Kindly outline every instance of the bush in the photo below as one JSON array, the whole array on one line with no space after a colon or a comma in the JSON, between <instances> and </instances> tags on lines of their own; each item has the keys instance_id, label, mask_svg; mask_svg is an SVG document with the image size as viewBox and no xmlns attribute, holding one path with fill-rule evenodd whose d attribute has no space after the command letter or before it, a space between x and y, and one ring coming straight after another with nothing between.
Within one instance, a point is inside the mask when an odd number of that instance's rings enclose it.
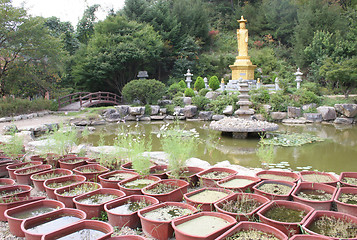
<instances>
[{"instance_id":1,"label":"bush","mask_svg":"<svg viewBox=\"0 0 357 240\"><path fill-rule=\"evenodd\" d=\"M236 103L238 100L238 94L234 94L230 95L221 95L216 98L216 99L211 101L210 104L210 110L211 110L216 114L222 114L224 109L229 105L232 105L234 110L236 107Z\"/></svg>"},{"instance_id":2,"label":"bush","mask_svg":"<svg viewBox=\"0 0 357 240\"><path fill-rule=\"evenodd\" d=\"M172 102L174 106L178 106L182 107L184 106L183 97L181 96L175 96L172 101Z\"/></svg>"},{"instance_id":3,"label":"bush","mask_svg":"<svg viewBox=\"0 0 357 240\"><path fill-rule=\"evenodd\" d=\"M170 105L166 105L166 110L167 114L172 115L174 114L174 110L175 106L174 104L168 104Z\"/></svg>"},{"instance_id":4,"label":"bush","mask_svg":"<svg viewBox=\"0 0 357 240\"><path fill-rule=\"evenodd\" d=\"M218 89L220 87L220 83L217 76L212 76L209 80L209 87L214 91Z\"/></svg>"},{"instance_id":5,"label":"bush","mask_svg":"<svg viewBox=\"0 0 357 240\"><path fill-rule=\"evenodd\" d=\"M150 117L152 110L151 105L147 104L145 106L145 115L149 115Z\"/></svg>"},{"instance_id":6,"label":"bush","mask_svg":"<svg viewBox=\"0 0 357 240\"><path fill-rule=\"evenodd\" d=\"M295 91L295 92L292 96L294 103L295 106L299 106L312 103L320 104L321 102L321 101L320 97L315 94L314 92L303 89L299 89Z\"/></svg>"},{"instance_id":7,"label":"bush","mask_svg":"<svg viewBox=\"0 0 357 240\"><path fill-rule=\"evenodd\" d=\"M190 88L186 88L186 89L184 93L186 97L191 97L195 96L194 90Z\"/></svg>"},{"instance_id":8,"label":"bush","mask_svg":"<svg viewBox=\"0 0 357 240\"><path fill-rule=\"evenodd\" d=\"M301 89L307 90L312 92L319 96L321 96L321 90L317 83L313 82L306 82L301 85Z\"/></svg>"},{"instance_id":9,"label":"bush","mask_svg":"<svg viewBox=\"0 0 357 240\"><path fill-rule=\"evenodd\" d=\"M200 90L205 88L205 84L203 78L201 77L197 77L196 82L195 80L194 89L195 87L196 91L200 91Z\"/></svg>"},{"instance_id":10,"label":"bush","mask_svg":"<svg viewBox=\"0 0 357 240\"><path fill-rule=\"evenodd\" d=\"M206 96L206 95L210 90L205 88L203 90L202 88L199 92L199 95L202 96Z\"/></svg>"},{"instance_id":11,"label":"bush","mask_svg":"<svg viewBox=\"0 0 357 240\"><path fill-rule=\"evenodd\" d=\"M41 98L36 99L32 100L15 98L15 99L11 98L8 98L4 99L0 99L0 117L10 116L30 113L45 110L55 110L59 107L57 102L52 100L48 100Z\"/></svg>"},{"instance_id":12,"label":"bush","mask_svg":"<svg viewBox=\"0 0 357 240\"><path fill-rule=\"evenodd\" d=\"M287 107L292 104L290 104L290 99L289 95L284 94L284 92L282 91L277 91L277 92L271 95L270 98L270 104L272 107L272 111L285 112L287 111Z\"/></svg>"},{"instance_id":13,"label":"bush","mask_svg":"<svg viewBox=\"0 0 357 240\"><path fill-rule=\"evenodd\" d=\"M124 99L129 102L133 102L135 100L139 100L141 103L146 104L157 104L157 101L162 98L166 91L166 89L165 85L161 82L154 79L146 79L142 80L133 80L128 83L123 87L122 92Z\"/></svg>"},{"instance_id":14,"label":"bush","mask_svg":"<svg viewBox=\"0 0 357 240\"><path fill-rule=\"evenodd\" d=\"M201 110L206 110L208 109L208 105L210 102L211 101L207 98L203 96L198 95L194 97L193 96L192 101L193 105L197 106L198 110L203 111Z\"/></svg>"},{"instance_id":15,"label":"bush","mask_svg":"<svg viewBox=\"0 0 357 240\"><path fill-rule=\"evenodd\" d=\"M175 83L171 85L170 86L168 89L167 94L168 92L168 97L172 98L179 93L183 93L184 89L183 87L182 89L179 83Z\"/></svg>"},{"instance_id":16,"label":"bush","mask_svg":"<svg viewBox=\"0 0 357 240\"><path fill-rule=\"evenodd\" d=\"M185 89L187 86L184 80L181 80L179 83L179 84L181 88L181 89Z\"/></svg>"},{"instance_id":17,"label":"bush","mask_svg":"<svg viewBox=\"0 0 357 240\"><path fill-rule=\"evenodd\" d=\"M270 95L268 90L265 88L261 88L256 90L251 90L250 93L251 98L249 99L254 103L263 104L268 103L270 99Z\"/></svg>"}]
</instances>

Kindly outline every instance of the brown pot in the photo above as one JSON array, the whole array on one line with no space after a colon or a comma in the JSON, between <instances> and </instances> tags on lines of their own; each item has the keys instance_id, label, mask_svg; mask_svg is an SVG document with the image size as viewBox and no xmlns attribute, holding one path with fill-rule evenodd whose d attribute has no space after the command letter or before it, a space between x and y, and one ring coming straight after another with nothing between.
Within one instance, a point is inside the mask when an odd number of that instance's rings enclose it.
<instances>
[{"instance_id":1,"label":"brown pot","mask_svg":"<svg viewBox=\"0 0 357 240\"><path fill-rule=\"evenodd\" d=\"M341 201L339 199L342 194L351 194L356 195L357 193L357 188L351 187L342 187L337 190L337 191L334 198L334 202L336 203L338 213L339 212L346 213L354 216L357 217L357 204L353 204L345 203Z\"/></svg>"},{"instance_id":2,"label":"brown pot","mask_svg":"<svg viewBox=\"0 0 357 240\"><path fill-rule=\"evenodd\" d=\"M73 169L73 172L79 175L82 175L86 177L87 181L95 182L99 182L98 180L98 176L104 173L110 172L109 171L109 169L100 165L101 164L87 164L89 165L85 165L77 167ZM91 170L91 172L86 172L86 170Z\"/></svg>"},{"instance_id":3,"label":"brown pot","mask_svg":"<svg viewBox=\"0 0 357 240\"><path fill-rule=\"evenodd\" d=\"M53 183L59 183L70 182L74 181L70 185L82 182L85 182L86 178L84 176L78 175L68 175L70 176L66 176L52 179L45 180L44 185L43 183L47 196L52 199L57 199L55 194L54 193L54 192L57 188L50 187L49 185ZM58 188L60 188L59 186Z\"/></svg>"},{"instance_id":4,"label":"brown pot","mask_svg":"<svg viewBox=\"0 0 357 240\"><path fill-rule=\"evenodd\" d=\"M2 203L0 203L0 221L7 221L7 219L4 215L4 212L9 209L12 208L28 203L40 200L42 200L46 198L45 196L41 197L20 197L12 196L14 197L10 197L2 198Z\"/></svg>"},{"instance_id":5,"label":"brown pot","mask_svg":"<svg viewBox=\"0 0 357 240\"><path fill-rule=\"evenodd\" d=\"M213 167L202 171L196 174L204 187L218 187L217 182L224 179L226 177L220 178L208 178L204 176L205 174L215 172L223 172L229 174L228 176L235 175L237 174L237 171L229 168L219 167Z\"/></svg>"},{"instance_id":6,"label":"brown pot","mask_svg":"<svg viewBox=\"0 0 357 240\"><path fill-rule=\"evenodd\" d=\"M347 183L344 179L345 177L349 178L353 178L357 179L357 172L341 172L339 179L339 183L340 182L342 186L349 187L357 187L357 185L353 184L351 184Z\"/></svg>"},{"instance_id":7,"label":"brown pot","mask_svg":"<svg viewBox=\"0 0 357 240\"><path fill-rule=\"evenodd\" d=\"M296 183L300 178L300 174L292 172L284 171L266 170L264 170L257 173L256 172L256 177L257 177L263 180L279 180L288 181ZM272 177L267 176L265 175L269 175Z\"/></svg>"},{"instance_id":8,"label":"brown pot","mask_svg":"<svg viewBox=\"0 0 357 240\"><path fill-rule=\"evenodd\" d=\"M187 166L182 170L183 172L183 176L180 176L180 179L189 182L190 186L191 187L192 187L196 186L198 182L198 178L197 173L198 173L204 170L204 169L199 167L195 167ZM170 171L166 173L170 179L175 177L171 175L171 171Z\"/></svg>"},{"instance_id":9,"label":"brown pot","mask_svg":"<svg viewBox=\"0 0 357 240\"><path fill-rule=\"evenodd\" d=\"M30 193L32 189L32 187L27 185L13 185L11 186L2 187L0 190L0 191L2 194L0 198L1 199L8 197L30 197ZM20 191L16 193L16 192L13 191L18 191L19 189Z\"/></svg>"},{"instance_id":10,"label":"brown pot","mask_svg":"<svg viewBox=\"0 0 357 240\"><path fill-rule=\"evenodd\" d=\"M86 161L90 159L86 157L68 157L66 158L60 159L58 160L60 168L62 168L72 170L75 168L86 164Z\"/></svg>"},{"instance_id":11,"label":"brown pot","mask_svg":"<svg viewBox=\"0 0 357 240\"><path fill-rule=\"evenodd\" d=\"M161 181L157 182L146 187L141 190L143 194L149 196L154 197L160 201L161 202L178 202L182 201L183 197L184 194L187 193L189 183L183 180L173 179L162 179ZM147 192L151 189L155 189L154 188L161 184L167 185L175 187L175 189L167 193L155 194Z\"/></svg>"},{"instance_id":12,"label":"brown pot","mask_svg":"<svg viewBox=\"0 0 357 240\"><path fill-rule=\"evenodd\" d=\"M51 169L53 167L50 165L46 164L43 164L39 165L23 169L16 170L14 173L15 174L17 183L22 184L28 184L28 185L32 184L31 176L34 174L46 171Z\"/></svg>"},{"instance_id":13,"label":"brown pot","mask_svg":"<svg viewBox=\"0 0 357 240\"><path fill-rule=\"evenodd\" d=\"M32 162L27 162L12 164L6 167L7 170L10 178L14 180L16 180L16 175L14 173L16 170L23 169L31 166L28 165L40 165L43 163L40 161L30 161Z\"/></svg>"},{"instance_id":14,"label":"brown pot","mask_svg":"<svg viewBox=\"0 0 357 240\"><path fill-rule=\"evenodd\" d=\"M136 195L140 195L142 194L141 189L144 187L140 188L129 188L124 185L126 184L133 181L140 179L146 179L151 180L155 182L157 182L161 180L159 177L152 176L148 175L150 176L136 176L132 178L124 180L118 183L119 189L125 193L127 195L125 196Z\"/></svg>"},{"instance_id":15,"label":"brown pot","mask_svg":"<svg viewBox=\"0 0 357 240\"><path fill-rule=\"evenodd\" d=\"M291 195L296 186L296 184L292 182L285 181L271 180L265 180L253 186L254 193L256 193L264 196L271 200L290 200ZM275 194L270 192L266 192L260 189L259 188L265 184L275 184L287 186L291 189L290 190L288 193L284 194Z\"/></svg>"},{"instance_id":16,"label":"brown pot","mask_svg":"<svg viewBox=\"0 0 357 240\"><path fill-rule=\"evenodd\" d=\"M300 171L301 177L302 182L308 182L321 183L330 185L336 187L337 185L338 179L333 175L329 173L314 171L302 171L301 173ZM322 176L328 177L331 180L327 181L317 181L319 182L313 181L309 181L311 180L306 177L310 175L315 176L321 175Z\"/></svg>"},{"instance_id":17,"label":"brown pot","mask_svg":"<svg viewBox=\"0 0 357 240\"><path fill-rule=\"evenodd\" d=\"M219 187L231 190L235 192L244 192L247 190L251 190L253 186L260 182L260 179L256 177L240 175L233 175L231 176L226 178L222 180L217 182L218 187ZM238 183L234 185L234 184L227 186L230 182L234 182L235 181L240 182L238 181L243 181L242 185Z\"/></svg>"},{"instance_id":18,"label":"brown pot","mask_svg":"<svg viewBox=\"0 0 357 240\"><path fill-rule=\"evenodd\" d=\"M57 177L52 177L55 178L71 175L73 174L73 172L67 169L63 169L60 168L56 169L46 171L31 175L30 179L31 179L33 183L36 190L41 191L45 191L44 185L43 185L46 179L38 179L38 177L43 176L47 174L53 174L62 175ZM49 178L47 179L51 179L53 178Z\"/></svg>"},{"instance_id":19,"label":"brown pot","mask_svg":"<svg viewBox=\"0 0 357 240\"><path fill-rule=\"evenodd\" d=\"M139 175L140 174L131 171L121 170L117 170L109 172L100 175L98 176L100 183L101 184L103 188L112 188L119 189L118 183L123 180L131 178ZM116 174L122 174L128 177L126 178L125 178L118 180L108 180L110 179L107 179Z\"/></svg>"}]
</instances>

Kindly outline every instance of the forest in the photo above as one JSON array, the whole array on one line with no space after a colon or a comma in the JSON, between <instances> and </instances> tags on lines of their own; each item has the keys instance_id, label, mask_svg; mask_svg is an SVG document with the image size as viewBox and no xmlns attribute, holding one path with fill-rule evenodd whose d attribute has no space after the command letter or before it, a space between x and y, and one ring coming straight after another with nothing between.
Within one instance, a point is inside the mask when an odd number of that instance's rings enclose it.
<instances>
[{"instance_id":1,"label":"forest","mask_svg":"<svg viewBox=\"0 0 357 240\"><path fill-rule=\"evenodd\" d=\"M116 12L111 10L104 21L99 21L95 18L99 5L88 6L76 27L67 22L62 22L56 17L46 18L31 16L22 8L13 7L11 0L0 0L0 96L10 95L23 98L44 96L47 91L52 98L79 91L108 91L120 94L125 84L137 77L138 71L147 71L150 79L159 80L168 86L182 80L188 68L194 74L193 78L217 76L229 81L231 72L229 65L233 64L237 53L236 29L240 26L237 21L242 14L248 21L247 26L249 33L249 54L253 63L258 66L255 73L256 78L261 78L264 83L271 83L277 76L283 85L295 84L293 74L299 66L304 75L304 81L317 85L322 94L343 94L356 92L357 78L357 0L351 0L207 0L126 0L124 8Z\"/></svg>"}]
</instances>

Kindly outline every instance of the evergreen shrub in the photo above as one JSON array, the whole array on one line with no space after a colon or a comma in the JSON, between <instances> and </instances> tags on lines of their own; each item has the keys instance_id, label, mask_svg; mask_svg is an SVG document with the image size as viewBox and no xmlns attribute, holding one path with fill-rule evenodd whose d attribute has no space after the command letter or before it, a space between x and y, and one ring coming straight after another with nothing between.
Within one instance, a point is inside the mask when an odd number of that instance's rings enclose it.
<instances>
[{"instance_id":1,"label":"evergreen shrub","mask_svg":"<svg viewBox=\"0 0 357 240\"><path fill-rule=\"evenodd\" d=\"M214 91L218 89L220 87L220 83L217 76L212 76L209 80L209 87Z\"/></svg>"},{"instance_id":2,"label":"evergreen shrub","mask_svg":"<svg viewBox=\"0 0 357 240\"><path fill-rule=\"evenodd\" d=\"M205 88L205 84L203 78L201 77L197 77L197 78L195 82L194 87L196 91L200 91L200 90Z\"/></svg>"},{"instance_id":3,"label":"evergreen shrub","mask_svg":"<svg viewBox=\"0 0 357 240\"><path fill-rule=\"evenodd\" d=\"M191 97L195 96L194 90L190 88L186 88L186 89L184 93L186 97Z\"/></svg>"},{"instance_id":4,"label":"evergreen shrub","mask_svg":"<svg viewBox=\"0 0 357 240\"><path fill-rule=\"evenodd\" d=\"M158 100L162 98L166 92L166 88L164 83L161 82L154 79L143 79L141 80L133 80L128 83L124 86L122 90L122 94L125 100L132 103L134 100L138 100L143 104L157 104Z\"/></svg>"}]
</instances>

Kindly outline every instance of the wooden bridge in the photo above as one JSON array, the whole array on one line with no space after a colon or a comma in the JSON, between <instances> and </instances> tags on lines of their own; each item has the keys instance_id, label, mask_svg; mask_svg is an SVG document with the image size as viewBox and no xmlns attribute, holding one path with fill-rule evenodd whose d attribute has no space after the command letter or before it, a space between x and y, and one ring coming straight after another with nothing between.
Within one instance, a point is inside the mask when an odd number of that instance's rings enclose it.
<instances>
[{"instance_id":1,"label":"wooden bridge","mask_svg":"<svg viewBox=\"0 0 357 240\"><path fill-rule=\"evenodd\" d=\"M93 93L89 92L76 92L78 93L73 93L62 97L58 99L58 110L61 111L79 111L81 108L88 107L101 104L110 104L117 105L121 103L122 101L122 97L113 93L107 92L97 92Z\"/></svg>"}]
</instances>

